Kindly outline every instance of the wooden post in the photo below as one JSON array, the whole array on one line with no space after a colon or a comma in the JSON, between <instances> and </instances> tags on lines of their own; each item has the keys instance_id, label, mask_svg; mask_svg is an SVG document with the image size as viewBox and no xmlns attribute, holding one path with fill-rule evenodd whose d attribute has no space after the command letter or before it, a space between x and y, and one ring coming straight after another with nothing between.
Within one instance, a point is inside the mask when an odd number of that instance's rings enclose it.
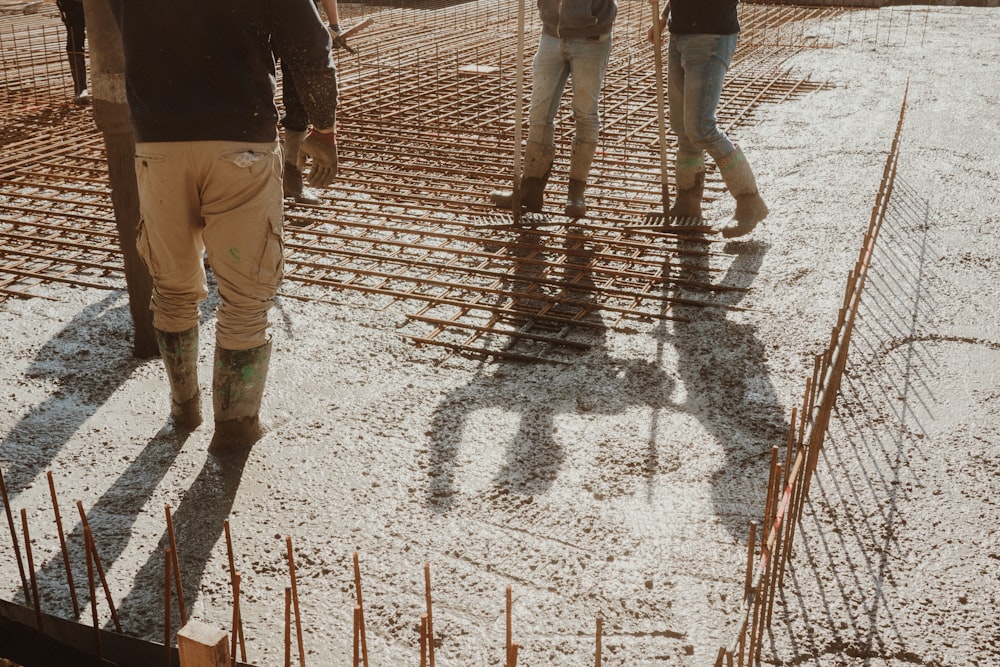
<instances>
[{"instance_id":1,"label":"wooden post","mask_svg":"<svg viewBox=\"0 0 1000 667\"><path fill-rule=\"evenodd\" d=\"M133 355L140 358L156 357L159 353L152 322L152 313L149 307L152 290L152 280L146 267L139 256L136 244L139 218L139 200L135 169L135 152L133 132L129 120L124 78L124 57L120 36L107 0L84 0L84 8L90 52L93 108L95 123L103 135L106 150L113 205L123 258L130 310L134 325Z\"/></svg>"},{"instance_id":2,"label":"wooden post","mask_svg":"<svg viewBox=\"0 0 1000 667\"><path fill-rule=\"evenodd\" d=\"M227 633L203 622L196 620L191 620L181 628L177 636L180 667L229 667L229 642Z\"/></svg>"}]
</instances>

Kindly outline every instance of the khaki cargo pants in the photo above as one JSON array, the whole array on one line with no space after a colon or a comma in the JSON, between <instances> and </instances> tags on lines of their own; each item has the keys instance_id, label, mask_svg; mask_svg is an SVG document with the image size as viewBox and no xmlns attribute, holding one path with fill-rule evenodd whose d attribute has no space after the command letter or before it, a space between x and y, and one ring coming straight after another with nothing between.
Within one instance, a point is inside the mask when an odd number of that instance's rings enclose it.
<instances>
[{"instance_id":1,"label":"khaki cargo pants","mask_svg":"<svg viewBox=\"0 0 1000 667\"><path fill-rule=\"evenodd\" d=\"M281 156L278 142L258 143L222 141L200 141L192 142L143 142L136 144L136 170L140 203L138 250L154 280L151 306L155 328L168 332L184 331L199 324L199 304L208 294L203 255L205 251L218 286L220 304L217 311L216 343L228 350L252 349L267 342L268 314L283 276Z\"/></svg>"}]
</instances>

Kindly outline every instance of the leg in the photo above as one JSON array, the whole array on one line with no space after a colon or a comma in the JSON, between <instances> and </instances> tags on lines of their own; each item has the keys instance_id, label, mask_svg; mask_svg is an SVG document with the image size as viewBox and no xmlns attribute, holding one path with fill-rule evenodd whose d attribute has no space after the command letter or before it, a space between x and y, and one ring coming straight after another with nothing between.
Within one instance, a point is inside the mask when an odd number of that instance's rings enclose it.
<instances>
[{"instance_id":1,"label":"leg","mask_svg":"<svg viewBox=\"0 0 1000 667\"><path fill-rule=\"evenodd\" d=\"M532 76L532 94L529 113L529 130L521 182L520 198L522 206L531 212L540 212L543 208L545 187L549 177L554 156L554 120L562 93L569 75L569 68L560 52L560 40L542 34L533 63ZM509 190L498 190L491 193L491 199L497 207L509 209L513 206L513 192Z\"/></svg>"},{"instance_id":2,"label":"leg","mask_svg":"<svg viewBox=\"0 0 1000 667\"><path fill-rule=\"evenodd\" d=\"M151 306L156 340L164 363L171 390L171 415L176 425L184 429L195 429L202 421L197 370L198 348L198 304L207 294L202 256L203 250L197 188L191 183L191 171L184 144L166 143L141 143L136 146L136 174L140 203L140 225L136 243L139 254L149 269L153 282Z\"/></svg>"},{"instance_id":3,"label":"leg","mask_svg":"<svg viewBox=\"0 0 1000 667\"><path fill-rule=\"evenodd\" d=\"M211 265L217 280L221 302L217 313L215 367L213 386L215 434L209 448L215 452L248 447L258 440L264 432L259 413L270 360L271 342L268 333L268 314L283 275L282 204L281 191L281 153L276 143L248 144L236 142L202 142L208 145L202 157L203 198L201 212L205 221L204 235Z\"/></svg>"},{"instance_id":4,"label":"leg","mask_svg":"<svg viewBox=\"0 0 1000 667\"><path fill-rule=\"evenodd\" d=\"M282 104L284 108L284 114L280 122L284 130L283 195L292 198L297 202L316 205L322 203L317 194L304 186L302 171L304 160L300 160L300 149L307 132L309 124L308 115L298 93L292 73L286 65L284 59L279 60L282 79Z\"/></svg>"},{"instance_id":5,"label":"leg","mask_svg":"<svg viewBox=\"0 0 1000 667\"><path fill-rule=\"evenodd\" d=\"M573 86L572 106L575 125L575 132L570 164L570 176L565 214L571 217L584 217L586 213L585 191L599 136L600 119L599 114L600 95L612 44L612 36L608 34L596 40L566 40L566 46L569 56Z\"/></svg>"}]
</instances>

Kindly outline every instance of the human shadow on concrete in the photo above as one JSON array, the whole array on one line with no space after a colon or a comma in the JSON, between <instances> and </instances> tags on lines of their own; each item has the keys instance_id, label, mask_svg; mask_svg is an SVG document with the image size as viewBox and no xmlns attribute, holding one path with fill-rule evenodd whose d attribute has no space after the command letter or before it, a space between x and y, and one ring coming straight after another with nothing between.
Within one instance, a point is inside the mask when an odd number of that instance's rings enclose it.
<instances>
[{"instance_id":1,"label":"human shadow on concrete","mask_svg":"<svg viewBox=\"0 0 1000 667\"><path fill-rule=\"evenodd\" d=\"M561 290L558 301L571 304L571 310L561 315L576 320L572 328L586 331L573 339L585 343L589 350L574 350L567 364L532 364L501 358L496 364L483 364L481 371L466 384L452 391L437 407L432 420L428 493L428 504L437 511L446 511L452 506L457 492L455 477L460 460L464 432L474 413L486 410L503 411L500 421L516 420L516 428L498 428L496 446L505 448L505 458L493 481L494 493L530 496L546 492L558 476L566 454L556 435L558 415L583 413L618 414L632 405L659 406L670 393L671 380L654 363L609 357L606 348L606 328L599 314L598 289L594 282L594 267L600 260L586 234L570 229L561 246L545 247L542 235L525 230L508 246L512 269L505 287L515 300L511 308L524 311L527 322L552 299L539 293L545 290ZM638 457L632 452L595 452L595 456L610 456L650 479L656 474L657 453L645 447ZM500 435L503 430L516 432L508 438Z\"/></svg>"},{"instance_id":2,"label":"human shadow on concrete","mask_svg":"<svg viewBox=\"0 0 1000 667\"><path fill-rule=\"evenodd\" d=\"M199 592L206 565L216 545L222 536L236 496L250 449L246 449L221 456L208 455L197 477L184 494L177 508L171 508L172 522L183 589L186 616L190 617ZM165 553L170 544L169 533L166 529L166 508L164 508L164 531L148 559L137 571L130 590L119 606L119 614L129 634L150 639L162 639L164 620L164 593ZM175 631L181 627L178 611L177 591L173 586L172 625Z\"/></svg>"},{"instance_id":3,"label":"human shadow on concrete","mask_svg":"<svg viewBox=\"0 0 1000 667\"><path fill-rule=\"evenodd\" d=\"M25 373L32 380L40 379L54 386L50 395L25 414L0 444L0 460L10 463L4 474L8 497L12 501L47 468L85 422L92 417L127 380L136 369L150 361L134 358L131 346L132 326L127 302L117 305L122 293L112 292L101 300L83 308L63 328L41 347ZM97 344L103 348L99 353L94 350Z\"/></svg>"},{"instance_id":4,"label":"human shadow on concrete","mask_svg":"<svg viewBox=\"0 0 1000 667\"><path fill-rule=\"evenodd\" d=\"M709 264L718 258L731 259L722 278L711 282L715 289L708 305L691 305L680 299L675 308L676 314L690 320L675 327L673 335L664 339L664 343L672 344L676 353L678 374L684 390L684 398L672 407L696 417L711 439L723 449L723 463L711 477L711 489L717 516L739 541L747 539L748 522L763 515L771 446L785 444L789 424L770 379L765 344L757 337L754 325L736 321L736 314L759 270L768 249L766 245L753 241L730 241L719 254L707 252L688 255L685 260L695 275L708 275ZM678 247L704 242L695 240L686 243L682 238ZM685 289L682 283L677 296L685 297Z\"/></svg>"},{"instance_id":5,"label":"human shadow on concrete","mask_svg":"<svg viewBox=\"0 0 1000 667\"><path fill-rule=\"evenodd\" d=\"M39 598L45 612L68 618L75 618L80 610L88 619L87 605L89 601L83 526L77 505L78 500L83 505L102 567L106 571L112 568L133 537L135 520L140 514L173 464L186 439L167 425L156 434L108 489L94 503L89 504L76 497L67 497L58 487L58 477L53 476L62 525L67 529L65 537L79 610L73 608L71 591L62 554L58 554L37 569L37 579L40 587ZM106 611L107 607L104 595L99 593L99 607Z\"/></svg>"}]
</instances>

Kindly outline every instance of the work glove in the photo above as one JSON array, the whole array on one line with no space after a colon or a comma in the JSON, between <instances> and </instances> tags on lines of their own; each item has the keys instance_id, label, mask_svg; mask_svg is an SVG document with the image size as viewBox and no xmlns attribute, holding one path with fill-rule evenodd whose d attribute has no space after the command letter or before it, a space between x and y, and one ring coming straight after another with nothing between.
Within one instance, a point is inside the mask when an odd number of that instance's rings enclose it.
<instances>
[{"instance_id":1,"label":"work glove","mask_svg":"<svg viewBox=\"0 0 1000 667\"><path fill-rule=\"evenodd\" d=\"M308 175L309 184L313 187L320 188L326 188L338 174L338 154L335 132L324 134L311 129L302 144L301 153L308 156L312 159L312 166Z\"/></svg>"},{"instance_id":2,"label":"work glove","mask_svg":"<svg viewBox=\"0 0 1000 667\"><path fill-rule=\"evenodd\" d=\"M351 50L348 46L345 38L341 36L341 32L339 24L330 23L328 28L332 41L333 49L340 49Z\"/></svg>"}]
</instances>

